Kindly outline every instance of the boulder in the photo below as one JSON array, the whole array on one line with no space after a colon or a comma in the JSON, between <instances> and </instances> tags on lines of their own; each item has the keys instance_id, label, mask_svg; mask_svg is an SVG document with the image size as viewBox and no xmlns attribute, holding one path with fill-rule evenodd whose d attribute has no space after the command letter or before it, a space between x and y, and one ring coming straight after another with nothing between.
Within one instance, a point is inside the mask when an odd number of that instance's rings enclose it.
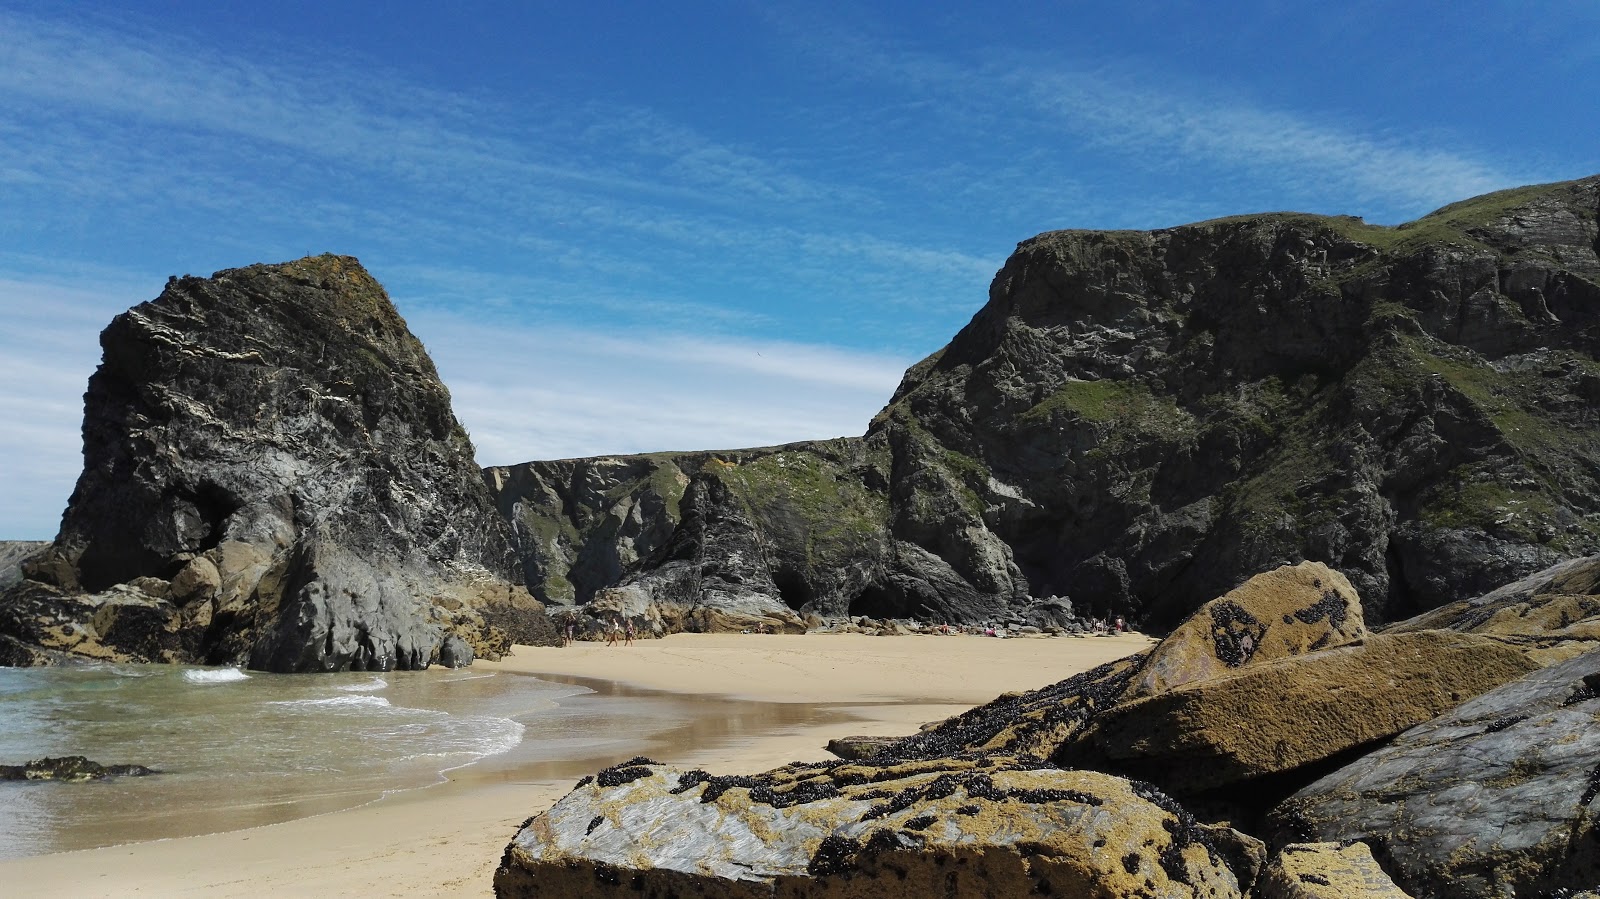
<instances>
[{"instance_id":1,"label":"boulder","mask_svg":"<svg viewBox=\"0 0 1600 899\"><path fill-rule=\"evenodd\" d=\"M99 657L103 648L131 659L241 664L277 672L426 667L449 632L473 642L555 642L541 606L521 587L521 565L434 366L379 284L351 257L323 255L277 265L259 265L170 280L160 297L117 316L101 335L103 358L85 393L84 467L53 544L21 565L27 579L0 596L0 633L48 649ZM41 627L39 611L48 598L57 622Z\"/></svg>"},{"instance_id":2,"label":"boulder","mask_svg":"<svg viewBox=\"0 0 1600 899\"><path fill-rule=\"evenodd\" d=\"M494 878L498 897L676 896L681 897L847 897L912 896L973 897L1047 895L1108 899L1112 897L1240 897L1237 881L1194 820L1164 796L1140 784L1091 772L952 762L877 768L840 764L783 769L760 776L717 778L700 771L680 772L638 759L588 778L553 807L527 822L508 847Z\"/></svg>"},{"instance_id":3,"label":"boulder","mask_svg":"<svg viewBox=\"0 0 1600 899\"><path fill-rule=\"evenodd\" d=\"M471 666L474 657L472 649L459 636L451 635L446 637L440 646L437 662L444 667L453 668L459 668Z\"/></svg>"},{"instance_id":4,"label":"boulder","mask_svg":"<svg viewBox=\"0 0 1600 899\"><path fill-rule=\"evenodd\" d=\"M1241 586L1202 606L1148 653L1128 692L1128 699L1152 695L1190 683L1207 680L1250 664L1270 661L1356 642L1366 636L1361 600L1345 576L1317 562L1303 562L1253 576Z\"/></svg>"},{"instance_id":5,"label":"boulder","mask_svg":"<svg viewBox=\"0 0 1600 899\"><path fill-rule=\"evenodd\" d=\"M1243 668L1229 676L1191 683L1153 696L1132 700L1099 714L1076 738L1060 746L1051 759L1061 766L1092 767L1150 780L1175 795L1190 796L1302 768L1390 737L1452 709L1465 700L1520 677L1538 667L1519 650L1485 637L1440 631L1376 636L1359 643Z\"/></svg>"},{"instance_id":6,"label":"boulder","mask_svg":"<svg viewBox=\"0 0 1600 899\"><path fill-rule=\"evenodd\" d=\"M1366 636L1360 599L1345 577L1319 563L1303 563L1258 574L1233 590L1205 604L1151 650L1100 667L1039 690L1004 696L894 745L889 751L907 757L924 758L967 750L1048 757L1076 739L1084 727L1108 709L1182 685L1228 676L1266 663L1347 644Z\"/></svg>"},{"instance_id":7,"label":"boulder","mask_svg":"<svg viewBox=\"0 0 1600 899\"><path fill-rule=\"evenodd\" d=\"M889 736L876 736L858 735L830 739L826 746L826 751L841 759L850 760L858 760L867 758L876 754L884 748L897 742L902 738Z\"/></svg>"},{"instance_id":8,"label":"boulder","mask_svg":"<svg viewBox=\"0 0 1600 899\"><path fill-rule=\"evenodd\" d=\"M1265 869L1251 899L1414 899L1401 890L1377 863L1366 843L1349 843L1312 843L1292 844L1283 848Z\"/></svg>"},{"instance_id":9,"label":"boulder","mask_svg":"<svg viewBox=\"0 0 1600 899\"><path fill-rule=\"evenodd\" d=\"M1592 651L1528 675L1468 701L1447 714L1406 731L1395 740L1303 788L1272 813L1270 823L1275 841L1362 841L1370 845L1398 884L1413 896L1468 899L1558 895L1558 891L1594 888L1600 873L1600 726L1600 651Z\"/></svg>"}]
</instances>

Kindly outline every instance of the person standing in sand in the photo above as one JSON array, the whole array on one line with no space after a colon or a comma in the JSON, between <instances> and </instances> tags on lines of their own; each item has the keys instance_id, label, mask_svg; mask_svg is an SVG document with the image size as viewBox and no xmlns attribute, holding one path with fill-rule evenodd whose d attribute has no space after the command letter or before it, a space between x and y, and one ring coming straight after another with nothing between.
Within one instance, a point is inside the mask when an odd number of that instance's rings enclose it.
<instances>
[{"instance_id":1,"label":"person standing in sand","mask_svg":"<svg viewBox=\"0 0 1600 899\"><path fill-rule=\"evenodd\" d=\"M620 624L616 618L612 618L607 628L606 641L606 646L612 646L616 644L621 630Z\"/></svg>"},{"instance_id":2,"label":"person standing in sand","mask_svg":"<svg viewBox=\"0 0 1600 899\"><path fill-rule=\"evenodd\" d=\"M624 633L626 646L632 646L635 634L633 623L631 619L626 621Z\"/></svg>"}]
</instances>

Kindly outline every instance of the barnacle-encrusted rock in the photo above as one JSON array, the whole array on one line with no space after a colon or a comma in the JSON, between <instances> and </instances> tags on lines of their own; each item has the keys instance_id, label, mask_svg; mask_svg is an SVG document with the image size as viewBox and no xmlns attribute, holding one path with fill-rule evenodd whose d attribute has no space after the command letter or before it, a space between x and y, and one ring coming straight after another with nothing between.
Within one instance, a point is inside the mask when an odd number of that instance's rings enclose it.
<instances>
[{"instance_id":1,"label":"barnacle-encrusted rock","mask_svg":"<svg viewBox=\"0 0 1600 899\"><path fill-rule=\"evenodd\" d=\"M1284 847L1266 868L1251 899L1413 899L1399 888L1377 863L1366 843L1355 842L1350 844L1332 843L1294 844Z\"/></svg>"},{"instance_id":2,"label":"barnacle-encrusted rock","mask_svg":"<svg viewBox=\"0 0 1600 899\"><path fill-rule=\"evenodd\" d=\"M1446 715L1408 730L1390 743L1302 789L1271 814L1276 840L1362 840L1372 845L1399 886L1416 896L1474 899L1558 895L1559 890L1593 888L1600 876L1600 651L1593 651L1544 669L1473 699Z\"/></svg>"},{"instance_id":3,"label":"barnacle-encrusted rock","mask_svg":"<svg viewBox=\"0 0 1600 899\"><path fill-rule=\"evenodd\" d=\"M541 605L520 585L520 564L433 365L380 286L352 257L326 255L171 280L158 298L117 316L100 336L104 356L85 393L84 467L53 545L20 565L26 579L0 598L0 633L19 643L93 658L240 664L282 672L426 667L451 634L485 657L504 652L511 642L555 642ZM0 661L50 661L51 652L6 651Z\"/></svg>"},{"instance_id":4,"label":"barnacle-encrusted rock","mask_svg":"<svg viewBox=\"0 0 1600 899\"><path fill-rule=\"evenodd\" d=\"M1239 897L1237 881L1191 816L1151 787L1098 773L958 760L877 767L839 763L783 769L754 777L716 778L701 772L680 772L638 760L600 773L525 825L508 848L494 879L499 897L675 896L689 898L938 896L950 898L1049 895L1095 899Z\"/></svg>"},{"instance_id":5,"label":"barnacle-encrusted rock","mask_svg":"<svg viewBox=\"0 0 1600 899\"><path fill-rule=\"evenodd\" d=\"M1393 735L1451 709L1463 701L1526 674L1538 667L1517 649L1488 638L1445 631L1428 631L1409 634L1375 635L1365 642L1248 667L1231 675L1194 683L1120 705L1100 715L1074 740L1063 745L1051 759L1060 765L1100 768L1152 780L1165 789L1186 796L1300 768Z\"/></svg>"}]
</instances>

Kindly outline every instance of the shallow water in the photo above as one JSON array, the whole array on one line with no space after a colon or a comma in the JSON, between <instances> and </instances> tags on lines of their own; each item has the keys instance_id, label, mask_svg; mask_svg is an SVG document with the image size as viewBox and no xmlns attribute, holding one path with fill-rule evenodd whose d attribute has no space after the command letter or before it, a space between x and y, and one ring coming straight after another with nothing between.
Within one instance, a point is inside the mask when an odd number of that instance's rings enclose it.
<instances>
[{"instance_id":1,"label":"shallow water","mask_svg":"<svg viewBox=\"0 0 1600 899\"><path fill-rule=\"evenodd\" d=\"M475 778L506 781L574 777L637 754L661 755L841 717L817 706L744 702L661 693L597 681L549 680L519 674L448 671L291 675L189 667L100 665L75 668L0 669L0 765L55 755L83 755L104 764L141 764L160 770L160 775L77 784L0 782L0 859L255 827L362 805L388 792L425 787L465 765Z\"/></svg>"}]
</instances>

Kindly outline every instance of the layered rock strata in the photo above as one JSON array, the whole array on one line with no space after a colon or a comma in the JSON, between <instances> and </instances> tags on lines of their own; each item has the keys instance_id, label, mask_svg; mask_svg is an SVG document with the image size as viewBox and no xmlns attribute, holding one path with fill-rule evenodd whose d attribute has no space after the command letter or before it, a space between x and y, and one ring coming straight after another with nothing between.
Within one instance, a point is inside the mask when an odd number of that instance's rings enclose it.
<instances>
[{"instance_id":1,"label":"layered rock strata","mask_svg":"<svg viewBox=\"0 0 1600 899\"><path fill-rule=\"evenodd\" d=\"M242 664L278 672L426 667L451 635L479 656L503 653L513 641L552 642L555 636L541 605L523 589L519 560L431 361L376 281L353 258L329 255L218 272L211 278L173 278L159 297L119 315L101 335L104 357L85 394L84 467L54 544L22 566L27 579L0 597L0 632L14 661L48 661L56 650L92 658ZM452 661L466 661L462 647L452 646Z\"/></svg>"},{"instance_id":2,"label":"layered rock strata","mask_svg":"<svg viewBox=\"0 0 1600 899\"><path fill-rule=\"evenodd\" d=\"M779 613L1019 622L1046 597L1069 596L1078 616L1124 615L1161 630L1259 570L1308 558L1338 567L1363 595L1372 622L1393 621L1494 588L1565 558L1600 551L1600 177L1488 194L1391 229L1344 217L1285 214L1244 216L1154 231L1058 231L1023 242L994 279L988 303L947 347L913 367L864 437L759 451L531 463L490 473L502 508L517 521L520 554L547 599L582 602L608 586L636 587L635 602L765 615Z\"/></svg>"}]
</instances>

